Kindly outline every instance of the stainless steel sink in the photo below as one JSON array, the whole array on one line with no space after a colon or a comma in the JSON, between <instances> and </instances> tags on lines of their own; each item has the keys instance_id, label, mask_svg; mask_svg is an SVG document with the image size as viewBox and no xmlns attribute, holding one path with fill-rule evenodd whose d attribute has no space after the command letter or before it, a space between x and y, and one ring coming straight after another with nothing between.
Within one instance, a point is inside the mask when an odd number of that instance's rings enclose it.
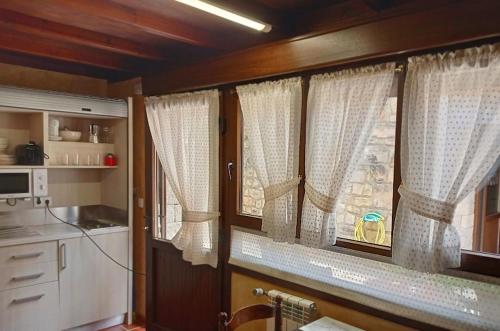
<instances>
[{"instance_id":1,"label":"stainless steel sink","mask_svg":"<svg viewBox=\"0 0 500 331\"><path fill-rule=\"evenodd\" d=\"M54 213L63 220L77 225L87 230L117 226L127 226L127 211L102 205L93 205L91 206L65 207L56 208L52 209Z\"/></svg>"}]
</instances>

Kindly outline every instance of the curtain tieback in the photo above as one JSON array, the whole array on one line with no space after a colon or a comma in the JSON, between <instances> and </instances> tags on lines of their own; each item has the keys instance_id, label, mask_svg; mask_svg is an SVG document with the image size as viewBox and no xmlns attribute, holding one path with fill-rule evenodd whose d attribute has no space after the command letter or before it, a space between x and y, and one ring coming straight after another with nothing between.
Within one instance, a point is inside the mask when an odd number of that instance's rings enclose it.
<instances>
[{"instance_id":1,"label":"curtain tieback","mask_svg":"<svg viewBox=\"0 0 500 331\"><path fill-rule=\"evenodd\" d=\"M452 222L456 206L454 204L434 199L409 190L401 184L398 191L403 199L406 206L413 211L418 214L425 217L450 224Z\"/></svg>"},{"instance_id":2,"label":"curtain tieback","mask_svg":"<svg viewBox=\"0 0 500 331\"><path fill-rule=\"evenodd\" d=\"M219 217L221 213L217 212L209 212L195 211L191 211L183 210L182 213L182 222L195 223L200 223L210 221L215 219Z\"/></svg>"},{"instance_id":3,"label":"curtain tieback","mask_svg":"<svg viewBox=\"0 0 500 331\"><path fill-rule=\"evenodd\" d=\"M269 201L276 199L282 196L293 189L299 184L301 180L300 176L297 177L289 180L276 184L271 185L264 188L264 197L266 202Z\"/></svg>"},{"instance_id":4,"label":"curtain tieback","mask_svg":"<svg viewBox=\"0 0 500 331\"><path fill-rule=\"evenodd\" d=\"M305 192L307 196L313 205L320 210L326 213L332 213L335 205L335 198L323 194L312 187L312 185L305 181Z\"/></svg>"}]
</instances>

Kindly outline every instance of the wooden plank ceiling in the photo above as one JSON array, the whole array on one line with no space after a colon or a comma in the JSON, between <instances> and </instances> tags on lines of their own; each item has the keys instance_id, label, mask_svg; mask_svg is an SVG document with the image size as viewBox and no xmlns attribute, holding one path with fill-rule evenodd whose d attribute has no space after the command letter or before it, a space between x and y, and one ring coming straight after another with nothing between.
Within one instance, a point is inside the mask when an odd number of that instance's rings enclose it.
<instances>
[{"instance_id":1,"label":"wooden plank ceiling","mask_svg":"<svg viewBox=\"0 0 500 331\"><path fill-rule=\"evenodd\" d=\"M0 0L0 62L23 65L39 68L103 78L116 81L153 72L159 68L183 65L264 43L312 32L363 22L386 13L390 15L402 10L410 10L418 3L430 3L434 5L450 1L442 0L247 0L220 0L211 2L270 24L274 27L270 33L257 32L171 0Z\"/></svg>"}]
</instances>

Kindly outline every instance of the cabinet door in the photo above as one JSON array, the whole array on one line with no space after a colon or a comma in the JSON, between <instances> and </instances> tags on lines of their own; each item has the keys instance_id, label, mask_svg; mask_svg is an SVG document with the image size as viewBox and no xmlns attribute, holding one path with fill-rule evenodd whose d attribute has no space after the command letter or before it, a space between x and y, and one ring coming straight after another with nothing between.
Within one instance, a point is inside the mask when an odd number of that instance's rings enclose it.
<instances>
[{"instance_id":1,"label":"cabinet door","mask_svg":"<svg viewBox=\"0 0 500 331\"><path fill-rule=\"evenodd\" d=\"M0 291L0 331L58 331L57 319L59 303L58 296L58 286L57 281L48 283L31 286L23 287L16 289Z\"/></svg>"},{"instance_id":2,"label":"cabinet door","mask_svg":"<svg viewBox=\"0 0 500 331\"><path fill-rule=\"evenodd\" d=\"M59 241L60 259L60 270L59 274L60 288L60 328L65 329L109 318L127 312L127 271L118 266L101 253L88 238L82 237ZM110 234L96 235L92 237L107 253L122 264L127 266L128 242L128 232L120 232Z\"/></svg>"}]
</instances>

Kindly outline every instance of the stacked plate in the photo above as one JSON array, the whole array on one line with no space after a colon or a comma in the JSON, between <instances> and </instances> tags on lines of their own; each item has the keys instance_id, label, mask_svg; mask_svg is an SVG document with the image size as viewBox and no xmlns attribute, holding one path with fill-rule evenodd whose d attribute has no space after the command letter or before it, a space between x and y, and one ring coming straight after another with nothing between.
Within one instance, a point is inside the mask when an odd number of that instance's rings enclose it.
<instances>
[{"instance_id":1,"label":"stacked plate","mask_svg":"<svg viewBox=\"0 0 500 331\"><path fill-rule=\"evenodd\" d=\"M5 165L12 165L16 164L16 159L15 155L9 155L4 153L6 152L8 145L8 139L3 137L0 137L0 166Z\"/></svg>"},{"instance_id":2,"label":"stacked plate","mask_svg":"<svg viewBox=\"0 0 500 331\"><path fill-rule=\"evenodd\" d=\"M16 163L16 159L15 155L0 154L0 166L5 165L15 165Z\"/></svg>"}]
</instances>

